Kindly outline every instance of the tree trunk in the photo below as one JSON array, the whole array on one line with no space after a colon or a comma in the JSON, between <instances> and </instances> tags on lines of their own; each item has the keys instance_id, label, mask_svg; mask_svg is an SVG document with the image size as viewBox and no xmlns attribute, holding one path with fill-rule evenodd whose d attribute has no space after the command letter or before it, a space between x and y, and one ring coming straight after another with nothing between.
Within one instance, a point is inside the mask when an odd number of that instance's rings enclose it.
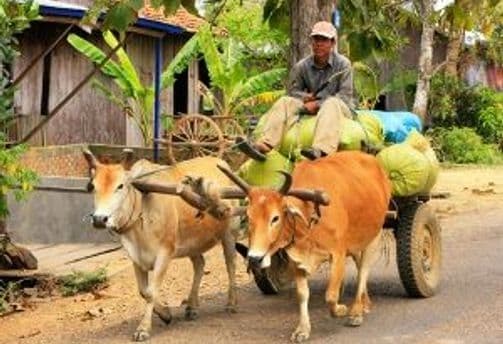
<instances>
[{"instance_id":1,"label":"tree trunk","mask_svg":"<svg viewBox=\"0 0 503 344\"><path fill-rule=\"evenodd\" d=\"M291 23L290 27L291 35L291 42L289 58L289 65L290 67L304 57L311 53L310 32L313 25L318 21L324 20L331 21L331 15L334 3L334 0L290 0L290 17Z\"/></svg>"},{"instance_id":2,"label":"tree trunk","mask_svg":"<svg viewBox=\"0 0 503 344\"><path fill-rule=\"evenodd\" d=\"M420 116L424 123L427 115L428 95L430 83L432 68L433 45L434 35L434 24L431 19L433 11L433 0L420 0L420 17L423 19L419 61L419 69L417 85L413 108L413 112L419 116Z\"/></svg>"},{"instance_id":3,"label":"tree trunk","mask_svg":"<svg viewBox=\"0 0 503 344\"><path fill-rule=\"evenodd\" d=\"M458 30L453 30L450 35L447 47L446 57L446 61L445 70L446 74L456 77L458 76L458 66L463 38L464 36L462 31Z\"/></svg>"}]
</instances>

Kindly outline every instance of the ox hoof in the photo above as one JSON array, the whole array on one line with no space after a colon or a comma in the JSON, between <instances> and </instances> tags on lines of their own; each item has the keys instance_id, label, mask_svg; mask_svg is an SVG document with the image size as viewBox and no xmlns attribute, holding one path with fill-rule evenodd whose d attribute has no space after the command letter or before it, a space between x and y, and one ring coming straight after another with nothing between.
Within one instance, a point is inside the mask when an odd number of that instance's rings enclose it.
<instances>
[{"instance_id":1,"label":"ox hoof","mask_svg":"<svg viewBox=\"0 0 503 344\"><path fill-rule=\"evenodd\" d=\"M331 307L330 312L331 316L334 317L343 317L347 315L348 313L348 309L346 305L340 304L336 304L335 307Z\"/></svg>"},{"instance_id":2,"label":"ox hoof","mask_svg":"<svg viewBox=\"0 0 503 344\"><path fill-rule=\"evenodd\" d=\"M357 315L359 316L350 316L347 321L346 324L348 326L353 327L357 327L361 325L362 325L363 321L363 316L361 315Z\"/></svg>"},{"instance_id":3,"label":"ox hoof","mask_svg":"<svg viewBox=\"0 0 503 344\"><path fill-rule=\"evenodd\" d=\"M237 309L236 305L226 305L225 307L225 311L230 314L234 314L237 313Z\"/></svg>"},{"instance_id":4,"label":"ox hoof","mask_svg":"<svg viewBox=\"0 0 503 344\"><path fill-rule=\"evenodd\" d=\"M138 329L133 335L133 340L136 342L142 342L148 340L150 337L150 335L148 331L142 329Z\"/></svg>"},{"instance_id":5,"label":"ox hoof","mask_svg":"<svg viewBox=\"0 0 503 344\"><path fill-rule=\"evenodd\" d=\"M155 306L154 309L155 314L157 314L162 321L167 325L171 323L172 319L172 316L169 307L165 306Z\"/></svg>"},{"instance_id":6,"label":"ox hoof","mask_svg":"<svg viewBox=\"0 0 503 344\"><path fill-rule=\"evenodd\" d=\"M185 320L190 321L196 320L198 318L199 314L198 315L198 310L191 307L187 307L185 310Z\"/></svg>"},{"instance_id":7,"label":"ox hoof","mask_svg":"<svg viewBox=\"0 0 503 344\"><path fill-rule=\"evenodd\" d=\"M292 334L290 340L295 343L299 343L305 341L309 338L310 334L309 331L303 329L297 328Z\"/></svg>"}]
</instances>

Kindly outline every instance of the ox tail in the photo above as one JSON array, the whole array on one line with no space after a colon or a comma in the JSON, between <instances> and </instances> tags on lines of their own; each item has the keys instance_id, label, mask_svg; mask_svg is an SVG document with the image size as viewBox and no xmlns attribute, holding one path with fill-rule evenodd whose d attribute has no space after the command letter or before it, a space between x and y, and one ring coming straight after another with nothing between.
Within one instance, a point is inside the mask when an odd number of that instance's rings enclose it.
<instances>
[{"instance_id":1,"label":"ox tail","mask_svg":"<svg viewBox=\"0 0 503 344\"><path fill-rule=\"evenodd\" d=\"M382 230L381 237L381 255L384 259L386 268L389 264L391 259L391 250L394 244L395 239L394 236L393 232L390 230Z\"/></svg>"}]
</instances>

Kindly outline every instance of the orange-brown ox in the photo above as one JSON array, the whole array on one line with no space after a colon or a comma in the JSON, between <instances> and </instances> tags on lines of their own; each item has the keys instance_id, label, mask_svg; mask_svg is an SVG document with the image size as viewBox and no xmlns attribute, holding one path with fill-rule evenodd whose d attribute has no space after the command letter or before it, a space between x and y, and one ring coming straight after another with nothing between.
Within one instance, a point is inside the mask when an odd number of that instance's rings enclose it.
<instances>
[{"instance_id":1,"label":"orange-brown ox","mask_svg":"<svg viewBox=\"0 0 503 344\"><path fill-rule=\"evenodd\" d=\"M197 316L199 286L203 275L204 259L202 254L220 242L222 243L229 280L228 299L227 309L233 312L236 306L235 275L234 226L240 224L228 217L219 220L211 216L196 216L199 212L177 196L155 193L142 193L131 184L134 179L147 172L158 170L159 166L142 159L130 167L131 154L122 163L106 165L98 162L90 151L83 152L89 164L91 178L90 185L94 192L95 209L92 215L94 227L107 228L118 233L124 247L132 261L140 294L146 301L146 309L143 317L133 336L135 341L143 341L150 337L152 313L157 313L167 324L172 318L168 307L161 304L158 299L158 293L169 263L173 258L190 257L194 270L193 283L187 302L185 316L189 321ZM217 169L217 164L226 164L222 160L209 157L186 161L166 170L158 172L144 178L149 182L178 183L188 175L203 175L221 185L228 185L232 183Z\"/></svg>"},{"instance_id":2,"label":"orange-brown ox","mask_svg":"<svg viewBox=\"0 0 503 344\"><path fill-rule=\"evenodd\" d=\"M297 291L300 309L300 321L292 336L292 341L302 341L309 337L311 328L308 310L309 291L307 277L317 269L321 263L328 260L330 264L330 275L325 297L332 316L341 316L347 313L346 307L338 303L340 286L344 275L345 257L352 254L358 267L358 281L356 297L349 311L349 324L356 326L363 322L363 312L368 310L370 303L367 292L367 279L371 266L378 256L380 238L390 198L391 186L385 174L375 157L358 152L341 152L313 161L304 161L297 164L291 177L287 174L285 184L280 191L270 189L250 187L226 168L221 169L244 190L249 200L247 211L249 222L249 245L248 258L250 263L266 267L270 265L272 255L280 249L285 249L294 266ZM316 216L316 203L329 203L320 209L321 218ZM329 196L329 202L318 194L311 190L323 190Z\"/></svg>"}]
</instances>

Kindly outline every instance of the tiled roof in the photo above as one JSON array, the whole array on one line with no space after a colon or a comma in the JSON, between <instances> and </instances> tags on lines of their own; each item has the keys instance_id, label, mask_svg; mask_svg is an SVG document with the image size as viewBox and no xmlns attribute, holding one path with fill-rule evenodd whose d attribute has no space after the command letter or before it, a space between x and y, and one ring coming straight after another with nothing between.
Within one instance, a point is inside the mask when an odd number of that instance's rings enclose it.
<instances>
[{"instance_id":1,"label":"tiled roof","mask_svg":"<svg viewBox=\"0 0 503 344\"><path fill-rule=\"evenodd\" d=\"M205 20L188 12L184 7L180 7L174 15L168 16L164 15L162 7L159 9L155 9L151 7L147 1L145 1L145 6L141 9L139 13L139 17L172 25L182 28L189 32L196 32L200 26L204 24Z\"/></svg>"}]
</instances>

